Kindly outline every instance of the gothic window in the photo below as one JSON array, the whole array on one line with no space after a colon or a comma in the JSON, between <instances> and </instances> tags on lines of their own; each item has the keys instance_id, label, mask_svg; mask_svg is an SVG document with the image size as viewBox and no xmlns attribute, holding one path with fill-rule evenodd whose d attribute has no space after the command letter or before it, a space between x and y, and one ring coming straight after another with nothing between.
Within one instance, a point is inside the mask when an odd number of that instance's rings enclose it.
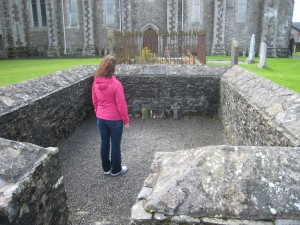
<instances>
[{"instance_id":1,"label":"gothic window","mask_svg":"<svg viewBox=\"0 0 300 225\"><path fill-rule=\"evenodd\" d=\"M201 1L199 0L193 0L192 11L192 22L201 22L201 3L200 5Z\"/></svg>"},{"instance_id":2,"label":"gothic window","mask_svg":"<svg viewBox=\"0 0 300 225\"><path fill-rule=\"evenodd\" d=\"M246 23L247 7L247 0L238 0L237 18L237 22L240 23Z\"/></svg>"},{"instance_id":3,"label":"gothic window","mask_svg":"<svg viewBox=\"0 0 300 225\"><path fill-rule=\"evenodd\" d=\"M70 25L73 26L78 26L77 11L77 0L70 0Z\"/></svg>"},{"instance_id":4,"label":"gothic window","mask_svg":"<svg viewBox=\"0 0 300 225\"><path fill-rule=\"evenodd\" d=\"M32 0L32 9L33 23L35 27L39 26L38 19L37 5L36 0Z\"/></svg>"},{"instance_id":5,"label":"gothic window","mask_svg":"<svg viewBox=\"0 0 300 225\"><path fill-rule=\"evenodd\" d=\"M47 20L46 9L46 5L45 0L31 0L32 9L32 13L33 25L35 27L43 26L47 26Z\"/></svg>"},{"instance_id":6,"label":"gothic window","mask_svg":"<svg viewBox=\"0 0 300 225\"><path fill-rule=\"evenodd\" d=\"M113 24L114 22L114 0L106 0L106 24Z\"/></svg>"},{"instance_id":7,"label":"gothic window","mask_svg":"<svg viewBox=\"0 0 300 225\"><path fill-rule=\"evenodd\" d=\"M45 0L40 0L41 15L42 25L43 26L47 26L47 20L46 11L46 7Z\"/></svg>"}]
</instances>

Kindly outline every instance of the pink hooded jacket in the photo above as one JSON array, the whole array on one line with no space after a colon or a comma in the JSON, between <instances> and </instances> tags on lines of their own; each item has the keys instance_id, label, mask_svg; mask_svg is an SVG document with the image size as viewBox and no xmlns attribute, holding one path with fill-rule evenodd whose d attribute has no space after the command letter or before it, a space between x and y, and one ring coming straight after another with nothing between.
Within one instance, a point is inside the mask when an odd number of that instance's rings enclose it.
<instances>
[{"instance_id":1,"label":"pink hooded jacket","mask_svg":"<svg viewBox=\"0 0 300 225\"><path fill-rule=\"evenodd\" d=\"M122 120L124 124L129 124L128 110L126 101L122 84L117 80L115 76L112 76L112 78L98 77L94 77L94 82L92 88L92 99L94 108L96 115L96 117L101 119L108 120Z\"/></svg>"}]
</instances>

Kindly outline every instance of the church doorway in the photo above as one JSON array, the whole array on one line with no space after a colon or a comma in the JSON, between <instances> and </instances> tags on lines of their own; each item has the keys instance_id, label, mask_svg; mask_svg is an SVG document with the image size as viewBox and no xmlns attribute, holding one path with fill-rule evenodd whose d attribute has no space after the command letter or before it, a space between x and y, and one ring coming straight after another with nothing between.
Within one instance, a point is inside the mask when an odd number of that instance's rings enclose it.
<instances>
[{"instance_id":1,"label":"church doorway","mask_svg":"<svg viewBox=\"0 0 300 225\"><path fill-rule=\"evenodd\" d=\"M146 30L143 37L143 48L146 47L153 53L158 53L158 36L156 32L151 28L150 28Z\"/></svg>"}]
</instances>

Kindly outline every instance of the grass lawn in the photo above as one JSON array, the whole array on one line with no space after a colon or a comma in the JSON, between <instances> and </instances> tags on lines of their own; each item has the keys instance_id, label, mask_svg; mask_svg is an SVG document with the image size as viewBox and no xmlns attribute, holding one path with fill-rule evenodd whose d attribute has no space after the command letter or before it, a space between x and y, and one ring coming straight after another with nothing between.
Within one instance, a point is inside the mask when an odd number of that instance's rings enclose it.
<instances>
[{"instance_id":1,"label":"grass lawn","mask_svg":"<svg viewBox=\"0 0 300 225\"><path fill-rule=\"evenodd\" d=\"M257 68L257 63L259 62L259 58L255 58L256 64L238 64L242 67L257 74L266 78L278 84L286 87L292 90L300 93L300 59L292 58L267 58L267 69L261 69ZM225 66L229 67L230 63L223 62L231 60L230 56L208 56L207 59L215 62L209 62L206 64L213 66ZM239 61L243 62L247 59L244 57L239 57Z\"/></svg>"},{"instance_id":2,"label":"grass lawn","mask_svg":"<svg viewBox=\"0 0 300 225\"><path fill-rule=\"evenodd\" d=\"M9 85L26 80L34 78L38 76L52 73L57 71L66 69L81 65L98 65L100 61L100 58L77 58L75 59L29 59L7 60L0 60L0 86L4 86Z\"/></svg>"},{"instance_id":3,"label":"grass lawn","mask_svg":"<svg viewBox=\"0 0 300 225\"><path fill-rule=\"evenodd\" d=\"M240 66L266 78L278 84L300 93L300 59L290 58L267 58L267 68L265 69L259 69L256 64L241 64ZM259 58L255 61L259 62Z\"/></svg>"}]
</instances>

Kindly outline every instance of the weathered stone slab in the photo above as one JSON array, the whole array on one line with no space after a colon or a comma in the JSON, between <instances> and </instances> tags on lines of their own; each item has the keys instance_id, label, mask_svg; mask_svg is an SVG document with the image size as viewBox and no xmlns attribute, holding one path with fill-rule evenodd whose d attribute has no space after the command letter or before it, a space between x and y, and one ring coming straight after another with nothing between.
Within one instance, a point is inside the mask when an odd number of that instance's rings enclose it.
<instances>
[{"instance_id":1,"label":"weathered stone slab","mask_svg":"<svg viewBox=\"0 0 300 225\"><path fill-rule=\"evenodd\" d=\"M300 224L300 220L292 220L284 219L286 220L280 219L275 221L275 225L298 225Z\"/></svg>"},{"instance_id":2,"label":"weathered stone slab","mask_svg":"<svg viewBox=\"0 0 300 225\"><path fill-rule=\"evenodd\" d=\"M131 214L131 219L135 222L151 220L152 218L152 213L151 213L147 211L143 208L143 201L139 201L132 207Z\"/></svg>"},{"instance_id":3,"label":"weathered stone slab","mask_svg":"<svg viewBox=\"0 0 300 225\"><path fill-rule=\"evenodd\" d=\"M174 215L184 215L196 218L205 217L214 217L230 219L255 220L269 220L277 218L286 219L300 219L300 178L299 174L300 168L300 148L269 147L227 146L209 146L205 147L168 153L160 152L156 154L152 166L152 172L146 180L144 186L154 189L145 200L144 208L150 212L163 213L167 215L173 210Z\"/></svg>"},{"instance_id":4,"label":"weathered stone slab","mask_svg":"<svg viewBox=\"0 0 300 225\"><path fill-rule=\"evenodd\" d=\"M204 225L272 225L274 224L270 221L263 221L243 220L231 219L227 220L219 219L207 218L203 218L202 221Z\"/></svg>"}]
</instances>

